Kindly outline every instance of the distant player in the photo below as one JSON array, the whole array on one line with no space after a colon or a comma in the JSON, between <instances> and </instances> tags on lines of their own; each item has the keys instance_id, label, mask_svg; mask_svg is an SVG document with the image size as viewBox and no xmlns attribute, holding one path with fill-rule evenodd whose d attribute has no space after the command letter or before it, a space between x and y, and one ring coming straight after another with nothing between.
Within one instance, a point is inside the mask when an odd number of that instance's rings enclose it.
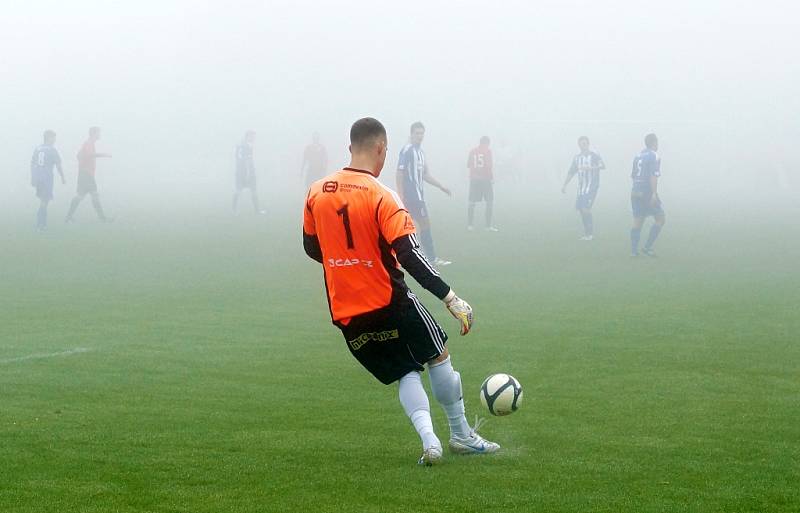
<instances>
[{"instance_id":1,"label":"distant player","mask_svg":"<svg viewBox=\"0 0 800 513\"><path fill-rule=\"evenodd\" d=\"M651 133L645 137L646 148L637 155L633 162L631 177L633 182L632 186L631 199L633 218L633 226L630 233L631 245L631 256L639 256L638 250L642 226L646 217L653 216L655 221L651 228L642 253L648 256L656 257L653 246L665 222L665 213L657 191L658 181L661 174L661 159L657 152L658 148L658 140L656 135Z\"/></svg>"},{"instance_id":2,"label":"distant player","mask_svg":"<svg viewBox=\"0 0 800 513\"><path fill-rule=\"evenodd\" d=\"M238 203L241 192L245 189L250 190L252 204L257 214L264 214L267 212L261 209L257 192L257 184L254 161L254 150L255 132L249 129L245 134L241 143L236 147L235 154L236 175L235 180L236 189L234 194L232 207L234 213L238 213Z\"/></svg>"},{"instance_id":3,"label":"distant player","mask_svg":"<svg viewBox=\"0 0 800 513\"><path fill-rule=\"evenodd\" d=\"M60 154L55 148L56 133L51 130L46 130L43 135L43 143L34 150L31 161L31 184L36 190L36 194L40 201L37 217L36 227L38 231L45 231L47 224L47 210L48 204L53 198L54 177L53 168L55 167L60 175L62 184L66 184L63 172Z\"/></svg>"},{"instance_id":4,"label":"distant player","mask_svg":"<svg viewBox=\"0 0 800 513\"><path fill-rule=\"evenodd\" d=\"M326 291L333 323L341 330L351 354L376 378L386 385L399 380L399 399L421 439L424 450L418 463L430 466L442 459L442 444L434 433L428 397L423 387L421 375L427 365L432 393L445 410L451 433L449 445L452 452L466 454L483 454L497 451L500 445L483 439L466 421L460 374L453 369L446 343L447 335L407 286L400 265L410 273L418 283L444 302L451 314L460 321L462 336L470 331L473 319L471 307L454 293L420 252L413 220L396 193L376 180L383 168L387 150L387 137L383 124L372 118L363 118L353 124L350 135L352 159L349 166L314 183L308 192L304 210L303 243L306 254L323 265Z\"/></svg>"},{"instance_id":5,"label":"distant player","mask_svg":"<svg viewBox=\"0 0 800 513\"><path fill-rule=\"evenodd\" d=\"M487 135L480 138L479 145L469 153L467 164L470 174L470 180L468 214L468 231L474 230L474 215L476 204L482 201L486 201L485 220L485 230L495 232L499 230L492 224L493 210L493 157L490 147L490 139Z\"/></svg>"},{"instance_id":6,"label":"distant player","mask_svg":"<svg viewBox=\"0 0 800 513\"><path fill-rule=\"evenodd\" d=\"M580 212L584 228L584 235L579 239L589 241L593 240L593 218L591 210L596 198L600 181L600 171L605 169L605 164L599 154L590 150L589 137L582 136L577 140L580 151L573 159L562 188L562 193L566 193L566 188L574 176L578 175L578 184L575 208Z\"/></svg>"},{"instance_id":7,"label":"distant player","mask_svg":"<svg viewBox=\"0 0 800 513\"><path fill-rule=\"evenodd\" d=\"M425 200L423 182L431 184L450 196L451 191L434 178L429 171L421 145L425 134L425 126L420 122L416 122L411 125L410 132L410 143L404 146L400 154L396 176L398 191L402 200L418 227L423 250L428 260L439 266L448 265L452 262L437 257L435 252L428 211Z\"/></svg>"},{"instance_id":8,"label":"distant player","mask_svg":"<svg viewBox=\"0 0 800 513\"><path fill-rule=\"evenodd\" d=\"M98 193L97 185L95 177L96 167L96 160L99 158L111 158L111 154L103 153L98 153L95 148L95 144L100 138L100 127L91 127L89 130L89 136L82 146L77 155L78 165L77 193L71 203L66 219L67 223L72 222L74 214L79 205L88 193L91 197L93 206L100 221L105 222L109 221L103 210Z\"/></svg>"},{"instance_id":9,"label":"distant player","mask_svg":"<svg viewBox=\"0 0 800 513\"><path fill-rule=\"evenodd\" d=\"M326 148L320 143L320 134L315 132L312 136L312 141L305 149L303 155L303 161L301 165L301 175L303 175L307 189L315 181L323 177L327 172L328 161Z\"/></svg>"}]
</instances>

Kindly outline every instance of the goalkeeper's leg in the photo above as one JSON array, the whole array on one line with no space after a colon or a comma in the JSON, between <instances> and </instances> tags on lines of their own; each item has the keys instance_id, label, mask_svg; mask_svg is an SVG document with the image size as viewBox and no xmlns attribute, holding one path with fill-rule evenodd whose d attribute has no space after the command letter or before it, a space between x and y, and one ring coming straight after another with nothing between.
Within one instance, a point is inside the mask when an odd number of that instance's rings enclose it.
<instances>
[{"instance_id":1,"label":"goalkeeper's leg","mask_svg":"<svg viewBox=\"0 0 800 513\"><path fill-rule=\"evenodd\" d=\"M431 464L442 455L442 444L434 432L433 427L428 397L423 387L420 373L416 371L411 371L399 380L399 398L405 412L411 421L420 437L423 447L423 458L427 457L429 461L423 461L424 464Z\"/></svg>"},{"instance_id":2,"label":"goalkeeper's leg","mask_svg":"<svg viewBox=\"0 0 800 513\"><path fill-rule=\"evenodd\" d=\"M428 363L432 392L445 411L450 426L451 434L449 442L450 450L455 453L464 454L478 454L493 453L501 448L498 444L485 439L478 434L475 429L470 427L466 419L460 374L454 370L447 349L441 356Z\"/></svg>"},{"instance_id":3,"label":"goalkeeper's leg","mask_svg":"<svg viewBox=\"0 0 800 513\"><path fill-rule=\"evenodd\" d=\"M451 431L451 437L465 438L469 435L470 429L465 416L465 409L462 394L462 387L460 374L454 370L448 353L446 350L442 356L428 363L428 367L432 393L445 411Z\"/></svg>"}]
</instances>

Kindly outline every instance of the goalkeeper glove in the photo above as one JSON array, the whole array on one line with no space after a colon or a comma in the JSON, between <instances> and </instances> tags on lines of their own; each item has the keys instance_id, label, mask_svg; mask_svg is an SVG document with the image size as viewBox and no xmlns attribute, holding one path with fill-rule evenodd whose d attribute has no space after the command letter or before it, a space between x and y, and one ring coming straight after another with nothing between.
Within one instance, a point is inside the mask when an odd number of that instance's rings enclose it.
<instances>
[{"instance_id":1,"label":"goalkeeper glove","mask_svg":"<svg viewBox=\"0 0 800 513\"><path fill-rule=\"evenodd\" d=\"M454 292L451 290L443 300L447 308L453 317L460 321L461 327L460 333L462 336L468 334L473 323L473 312L471 306L465 301L456 296Z\"/></svg>"}]
</instances>

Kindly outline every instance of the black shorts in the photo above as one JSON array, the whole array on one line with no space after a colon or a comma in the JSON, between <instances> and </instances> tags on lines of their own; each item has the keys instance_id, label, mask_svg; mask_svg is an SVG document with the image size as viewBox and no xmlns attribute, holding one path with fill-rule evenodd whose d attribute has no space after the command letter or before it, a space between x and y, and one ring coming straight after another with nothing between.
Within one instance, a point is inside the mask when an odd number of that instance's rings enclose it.
<instances>
[{"instance_id":1,"label":"black shorts","mask_svg":"<svg viewBox=\"0 0 800 513\"><path fill-rule=\"evenodd\" d=\"M489 202L493 202L493 185L491 179L470 179L469 196L469 202L474 203L484 201Z\"/></svg>"},{"instance_id":2,"label":"black shorts","mask_svg":"<svg viewBox=\"0 0 800 513\"><path fill-rule=\"evenodd\" d=\"M236 189L241 190L247 188L254 189L256 186L256 179L255 174L247 171L236 171Z\"/></svg>"},{"instance_id":3,"label":"black shorts","mask_svg":"<svg viewBox=\"0 0 800 513\"><path fill-rule=\"evenodd\" d=\"M428 218L428 213L426 205L424 201L411 201L413 202L404 203L407 209L413 220L417 221L424 220Z\"/></svg>"},{"instance_id":4,"label":"black shorts","mask_svg":"<svg viewBox=\"0 0 800 513\"><path fill-rule=\"evenodd\" d=\"M84 172L79 172L77 182L77 195L83 195L97 192L97 186L96 181L94 176Z\"/></svg>"},{"instance_id":5,"label":"black shorts","mask_svg":"<svg viewBox=\"0 0 800 513\"><path fill-rule=\"evenodd\" d=\"M440 356L445 350L447 335L416 297L410 294L410 298L398 304L392 304L384 308L353 317L347 326L339 325L351 353L371 374L384 384L390 384L412 371L423 371L425 363Z\"/></svg>"}]
</instances>

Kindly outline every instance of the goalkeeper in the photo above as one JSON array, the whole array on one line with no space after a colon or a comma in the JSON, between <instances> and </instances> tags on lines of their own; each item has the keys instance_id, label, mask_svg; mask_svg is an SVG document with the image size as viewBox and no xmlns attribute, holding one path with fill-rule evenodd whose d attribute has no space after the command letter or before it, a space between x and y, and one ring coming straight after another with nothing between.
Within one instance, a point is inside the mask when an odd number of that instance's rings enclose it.
<instances>
[{"instance_id":1,"label":"goalkeeper","mask_svg":"<svg viewBox=\"0 0 800 513\"><path fill-rule=\"evenodd\" d=\"M452 452L462 454L496 452L500 446L482 438L466 421L460 375L453 368L446 343L447 335L405 283L401 265L422 286L441 300L452 315L459 321L461 336L469 333L473 320L472 308L454 293L420 251L413 220L396 193L377 180L386 160L387 138L383 124L372 118L363 118L353 124L350 134L351 165L313 183L308 192L304 210L303 243L306 254L323 265L328 302L333 323L341 330L351 354L383 384L398 382L400 402L421 438L423 451L418 463L431 466L442 459L442 444L434 433L428 397L423 387L421 373L427 365L433 395L445 410L450 429L449 447Z\"/></svg>"}]
</instances>

